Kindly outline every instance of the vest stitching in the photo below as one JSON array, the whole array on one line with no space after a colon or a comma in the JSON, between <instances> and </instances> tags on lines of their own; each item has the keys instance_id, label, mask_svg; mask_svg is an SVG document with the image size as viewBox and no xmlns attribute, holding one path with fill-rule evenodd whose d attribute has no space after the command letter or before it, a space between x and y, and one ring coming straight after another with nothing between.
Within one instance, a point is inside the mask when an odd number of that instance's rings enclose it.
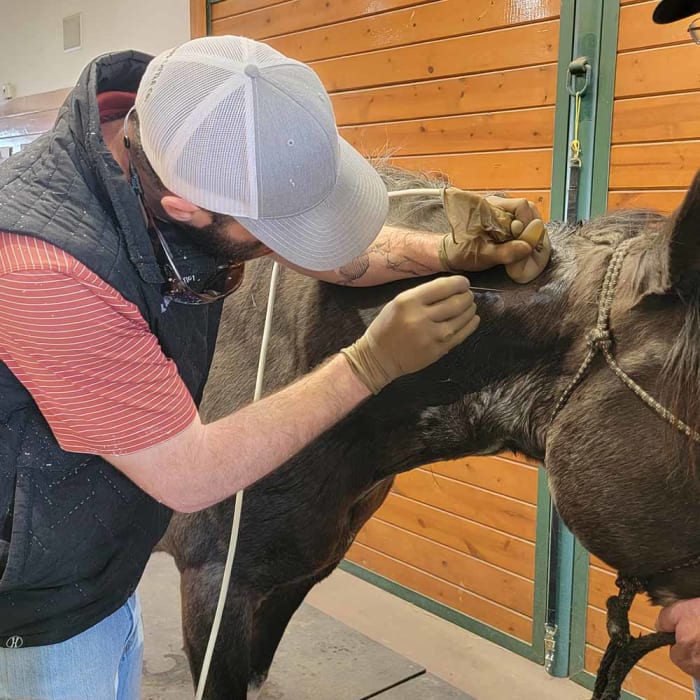
<instances>
[{"instance_id":1,"label":"vest stitching","mask_svg":"<svg viewBox=\"0 0 700 700\"><path fill-rule=\"evenodd\" d=\"M99 474L120 497L124 503L130 504L131 502L119 489L117 485L113 482L101 468L97 469Z\"/></svg>"},{"instance_id":2,"label":"vest stitching","mask_svg":"<svg viewBox=\"0 0 700 700\"><path fill-rule=\"evenodd\" d=\"M85 504L93 499L96 495L94 491L91 491L90 495L85 498L72 508L68 512L64 517L59 520L55 521L53 524L49 525L49 529L53 529L57 526L68 520L75 512Z\"/></svg>"}]
</instances>

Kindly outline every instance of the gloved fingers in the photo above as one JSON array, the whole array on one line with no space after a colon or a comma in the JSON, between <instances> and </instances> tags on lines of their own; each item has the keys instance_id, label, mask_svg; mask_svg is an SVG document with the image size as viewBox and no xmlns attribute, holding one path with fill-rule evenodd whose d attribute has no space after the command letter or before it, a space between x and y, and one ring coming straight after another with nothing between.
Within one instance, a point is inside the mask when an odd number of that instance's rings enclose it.
<instances>
[{"instance_id":1,"label":"gloved fingers","mask_svg":"<svg viewBox=\"0 0 700 700\"><path fill-rule=\"evenodd\" d=\"M452 188L448 188L443 191L443 204L447 218L453 230L453 240L458 241L470 238L480 232L488 232L489 236L497 240L502 240L511 236L512 215L502 209L493 206L482 196L474 192Z\"/></svg>"},{"instance_id":2,"label":"gloved fingers","mask_svg":"<svg viewBox=\"0 0 700 700\"><path fill-rule=\"evenodd\" d=\"M458 317L474 305L474 298L471 290L463 293L454 295L451 297L435 303L428 307L428 314L431 319L436 322L441 322Z\"/></svg>"},{"instance_id":3,"label":"gloved fingers","mask_svg":"<svg viewBox=\"0 0 700 700\"><path fill-rule=\"evenodd\" d=\"M519 241L523 241L529 244L533 248L537 248L542 243L546 230L544 223L541 219L533 219L525 228L522 233L518 238Z\"/></svg>"},{"instance_id":4,"label":"gloved fingers","mask_svg":"<svg viewBox=\"0 0 700 700\"><path fill-rule=\"evenodd\" d=\"M395 301L403 303L409 301L416 300L425 305L430 305L435 304L443 300L448 299L456 294L461 294L467 292L470 286L468 279L460 275L454 275L447 277L442 277L420 285L412 289L397 296Z\"/></svg>"},{"instance_id":5,"label":"gloved fingers","mask_svg":"<svg viewBox=\"0 0 700 700\"><path fill-rule=\"evenodd\" d=\"M502 197L494 195L485 198L489 203L511 214L514 218L526 226L533 220L542 218L536 206L533 202L523 198L516 198Z\"/></svg>"},{"instance_id":6,"label":"gloved fingers","mask_svg":"<svg viewBox=\"0 0 700 700\"><path fill-rule=\"evenodd\" d=\"M476 305L473 304L458 316L443 322L437 325L438 341L449 344L454 335L461 332L467 326L468 326L476 315Z\"/></svg>"},{"instance_id":7,"label":"gloved fingers","mask_svg":"<svg viewBox=\"0 0 700 700\"><path fill-rule=\"evenodd\" d=\"M479 249L479 259L483 264L485 269L499 265L504 265L513 263L526 258L533 253L533 249L528 242L519 239L512 241L508 241L498 244L487 242Z\"/></svg>"},{"instance_id":8,"label":"gloved fingers","mask_svg":"<svg viewBox=\"0 0 700 700\"><path fill-rule=\"evenodd\" d=\"M448 352L463 342L472 334L476 331L480 324L480 317L476 314L469 322L445 341L445 352Z\"/></svg>"},{"instance_id":9,"label":"gloved fingers","mask_svg":"<svg viewBox=\"0 0 700 700\"><path fill-rule=\"evenodd\" d=\"M533 250L531 255L521 260L511 264L506 265L506 271L510 278L521 284L525 284L536 278L544 270L548 263L551 255L551 243L545 230L540 242Z\"/></svg>"}]
</instances>

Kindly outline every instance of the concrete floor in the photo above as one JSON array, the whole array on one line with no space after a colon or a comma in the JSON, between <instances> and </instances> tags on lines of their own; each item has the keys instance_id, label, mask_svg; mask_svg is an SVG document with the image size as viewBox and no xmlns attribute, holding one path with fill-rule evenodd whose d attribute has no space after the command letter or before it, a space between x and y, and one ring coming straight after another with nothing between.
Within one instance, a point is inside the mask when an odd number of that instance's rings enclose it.
<instances>
[{"instance_id":1,"label":"concrete floor","mask_svg":"<svg viewBox=\"0 0 700 700\"><path fill-rule=\"evenodd\" d=\"M384 700L588 700L591 693L570 681L549 677L541 667L478 637L344 572L336 570L328 579L314 588L307 598L307 603L293 619L259 700L359 700L370 697ZM178 573L168 555L156 554L152 558L140 587L145 629L145 656L142 700L188 700L194 696L187 664L181 643Z\"/></svg>"}]
</instances>

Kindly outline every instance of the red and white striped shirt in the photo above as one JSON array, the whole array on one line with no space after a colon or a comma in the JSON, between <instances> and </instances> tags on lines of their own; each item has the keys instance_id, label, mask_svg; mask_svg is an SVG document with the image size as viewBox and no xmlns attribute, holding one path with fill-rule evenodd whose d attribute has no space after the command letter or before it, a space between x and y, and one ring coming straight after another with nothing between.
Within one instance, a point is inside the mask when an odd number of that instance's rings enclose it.
<instances>
[{"instance_id":1,"label":"red and white striped shirt","mask_svg":"<svg viewBox=\"0 0 700 700\"><path fill-rule=\"evenodd\" d=\"M156 338L136 307L81 263L60 249L32 237L0 232L0 358L32 395L62 448L67 451L101 454L127 454L155 445L184 430L195 419L196 407L173 362L164 355Z\"/></svg>"}]
</instances>

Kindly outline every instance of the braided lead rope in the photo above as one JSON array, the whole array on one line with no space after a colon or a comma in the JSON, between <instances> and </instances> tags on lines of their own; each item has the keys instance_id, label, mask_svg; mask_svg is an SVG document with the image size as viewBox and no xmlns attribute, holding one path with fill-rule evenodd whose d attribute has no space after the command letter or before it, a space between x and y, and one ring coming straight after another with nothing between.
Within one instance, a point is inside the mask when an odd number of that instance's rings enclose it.
<instances>
[{"instance_id":1,"label":"braided lead rope","mask_svg":"<svg viewBox=\"0 0 700 700\"><path fill-rule=\"evenodd\" d=\"M700 434L674 415L637 384L617 363L612 353L613 338L610 329L610 318L612 305L624 259L634 239L629 239L619 245L614 252L609 264L600 294L597 324L587 337L588 353L577 373L565 390L556 405L551 418L552 422L568 401L585 376L596 354L600 352L615 375L636 395L649 407L668 423L694 441L700 444Z\"/></svg>"},{"instance_id":2,"label":"braided lead rope","mask_svg":"<svg viewBox=\"0 0 700 700\"><path fill-rule=\"evenodd\" d=\"M607 612L606 625L610 640L599 666L592 700L619 700L624 680L635 665L648 653L663 646L676 643L674 634L656 632L636 637L631 634L629 616L629 612L636 595L646 590L647 581L637 578L628 578L621 576L615 581L619 589L618 595L610 597L606 602Z\"/></svg>"},{"instance_id":3,"label":"braided lead rope","mask_svg":"<svg viewBox=\"0 0 700 700\"><path fill-rule=\"evenodd\" d=\"M597 353L597 349L591 348L576 374L561 396L554 409L551 418L550 423L553 422L556 417L566 404L574 392L585 376L589 367Z\"/></svg>"},{"instance_id":4,"label":"braided lead rope","mask_svg":"<svg viewBox=\"0 0 700 700\"><path fill-rule=\"evenodd\" d=\"M553 411L551 421L553 422L557 415L561 411L585 376L594 358L601 349L602 345L610 341L611 337L609 328L610 312L619 275L623 260L629 246L629 240L619 246L614 252L607 269L601 290L598 303L598 315L595 327L588 335L587 339L588 353L576 374L561 396Z\"/></svg>"}]
</instances>

